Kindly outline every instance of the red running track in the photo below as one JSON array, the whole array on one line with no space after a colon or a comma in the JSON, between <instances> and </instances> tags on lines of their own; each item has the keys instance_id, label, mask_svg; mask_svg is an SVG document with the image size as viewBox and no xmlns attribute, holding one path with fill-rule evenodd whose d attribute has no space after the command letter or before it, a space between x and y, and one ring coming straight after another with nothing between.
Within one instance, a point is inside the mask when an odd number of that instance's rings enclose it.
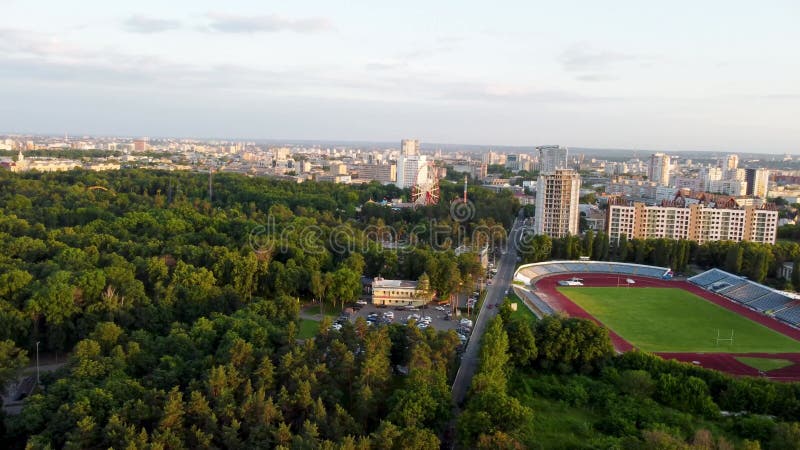
<instances>
[{"instance_id":1,"label":"red running track","mask_svg":"<svg viewBox=\"0 0 800 450\"><path fill-rule=\"evenodd\" d=\"M536 281L537 295L555 310L565 312L570 316L586 318L602 325L600 321L556 290L558 286L557 282L565 276L580 275L586 285L601 287L614 287L626 284L626 279L631 278L636 282L632 289L650 287L665 287L682 289L794 339L800 341L800 331L773 318L758 313L717 294L705 290L686 281L666 280L636 276L607 274L588 273L584 274L558 274L546 276ZM758 370L744 364L735 359L735 356L763 357L785 359L795 363L791 366L770 371L767 376L776 380L791 381L800 380L800 354L791 353L771 354L759 353L739 354L715 353L665 353L656 353L666 359L674 359L740 376L760 376ZM633 350L634 346L609 328L609 336L616 350L621 352Z\"/></svg>"}]
</instances>

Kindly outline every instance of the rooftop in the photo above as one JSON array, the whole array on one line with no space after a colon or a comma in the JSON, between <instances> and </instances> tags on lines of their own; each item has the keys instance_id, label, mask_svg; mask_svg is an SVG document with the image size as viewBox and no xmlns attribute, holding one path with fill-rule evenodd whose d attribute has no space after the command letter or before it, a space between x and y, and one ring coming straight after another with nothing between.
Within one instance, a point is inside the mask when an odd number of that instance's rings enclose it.
<instances>
[{"instance_id":1,"label":"rooftop","mask_svg":"<svg viewBox=\"0 0 800 450\"><path fill-rule=\"evenodd\" d=\"M373 288L412 288L416 288L418 284L418 281L400 280L385 279L379 278L375 278L373 281Z\"/></svg>"}]
</instances>

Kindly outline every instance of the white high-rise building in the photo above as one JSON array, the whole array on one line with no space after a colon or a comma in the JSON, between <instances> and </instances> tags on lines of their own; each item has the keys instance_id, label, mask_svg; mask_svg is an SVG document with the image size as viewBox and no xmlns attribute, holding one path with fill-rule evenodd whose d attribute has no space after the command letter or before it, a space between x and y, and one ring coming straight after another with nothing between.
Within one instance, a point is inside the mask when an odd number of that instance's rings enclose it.
<instances>
[{"instance_id":1,"label":"white high-rise building","mask_svg":"<svg viewBox=\"0 0 800 450\"><path fill-rule=\"evenodd\" d=\"M766 198L767 196L769 185L769 171L765 169L745 169L745 180L747 185L745 194L757 197Z\"/></svg>"},{"instance_id":2,"label":"white high-rise building","mask_svg":"<svg viewBox=\"0 0 800 450\"><path fill-rule=\"evenodd\" d=\"M427 164L426 155L419 155L419 141L407 139L401 141L401 152L398 158L397 165L397 176L395 184L401 188L411 188L415 183L419 176L424 180L427 176Z\"/></svg>"},{"instance_id":3,"label":"white high-rise building","mask_svg":"<svg viewBox=\"0 0 800 450\"><path fill-rule=\"evenodd\" d=\"M670 184L670 178L671 160L670 156L663 153L656 153L651 155L648 167L648 179L659 184L667 186Z\"/></svg>"},{"instance_id":4,"label":"white high-rise building","mask_svg":"<svg viewBox=\"0 0 800 450\"><path fill-rule=\"evenodd\" d=\"M746 195L747 187L747 182L742 180L727 178L728 179L710 181L706 186L706 191L714 193L719 193L734 196L741 196Z\"/></svg>"},{"instance_id":5,"label":"white high-rise building","mask_svg":"<svg viewBox=\"0 0 800 450\"><path fill-rule=\"evenodd\" d=\"M559 169L568 169L568 148L555 145L537 146L536 148L539 154L539 167L540 173L545 174L552 173Z\"/></svg>"},{"instance_id":6,"label":"white high-rise building","mask_svg":"<svg viewBox=\"0 0 800 450\"><path fill-rule=\"evenodd\" d=\"M405 139L401 141L401 154L408 156L414 156L419 155L419 141L415 139Z\"/></svg>"},{"instance_id":7,"label":"white high-rise building","mask_svg":"<svg viewBox=\"0 0 800 450\"><path fill-rule=\"evenodd\" d=\"M535 226L537 234L545 234L553 238L559 238L569 235L577 235L579 231L579 204L581 180L578 173L569 169L557 169L553 172L548 174L540 174L537 183L535 218Z\"/></svg>"},{"instance_id":8,"label":"white high-rise building","mask_svg":"<svg viewBox=\"0 0 800 450\"><path fill-rule=\"evenodd\" d=\"M738 167L739 162L739 158L737 154L732 154L726 156L722 162L722 167L725 178L735 178Z\"/></svg>"},{"instance_id":9,"label":"white high-rise building","mask_svg":"<svg viewBox=\"0 0 800 450\"><path fill-rule=\"evenodd\" d=\"M700 181L698 188L699 191L708 191L710 186L715 182L719 181L723 179L722 172L722 168L718 167L706 167L701 170L699 175Z\"/></svg>"}]
</instances>

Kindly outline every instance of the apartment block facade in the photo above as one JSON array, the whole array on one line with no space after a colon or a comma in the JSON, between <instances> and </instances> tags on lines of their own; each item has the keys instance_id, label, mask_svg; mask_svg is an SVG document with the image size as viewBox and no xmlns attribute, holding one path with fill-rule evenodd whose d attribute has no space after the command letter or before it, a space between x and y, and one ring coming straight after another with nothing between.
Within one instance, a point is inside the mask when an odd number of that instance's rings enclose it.
<instances>
[{"instance_id":1,"label":"apartment block facade","mask_svg":"<svg viewBox=\"0 0 800 450\"><path fill-rule=\"evenodd\" d=\"M629 239L667 238L692 240L700 243L723 240L738 241L749 241L774 244L776 238L778 214L777 210L747 206L743 208L721 208L709 207L703 204L694 204L686 206L647 206L641 202L630 205L609 205L606 228L609 234L609 240L615 245L624 233Z\"/></svg>"}]
</instances>

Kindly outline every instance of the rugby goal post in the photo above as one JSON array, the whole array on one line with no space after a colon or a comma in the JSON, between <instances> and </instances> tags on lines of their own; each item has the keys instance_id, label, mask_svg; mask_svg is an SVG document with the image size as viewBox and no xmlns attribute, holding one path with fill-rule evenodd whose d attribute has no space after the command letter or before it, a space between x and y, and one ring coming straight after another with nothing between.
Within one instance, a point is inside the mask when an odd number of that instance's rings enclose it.
<instances>
[{"instance_id":1,"label":"rugby goal post","mask_svg":"<svg viewBox=\"0 0 800 450\"><path fill-rule=\"evenodd\" d=\"M731 345L735 344L734 343L734 329L730 329L730 335L729 337L725 337L721 334L721 330L717 329L716 345L718 346L721 342L727 342Z\"/></svg>"}]
</instances>

